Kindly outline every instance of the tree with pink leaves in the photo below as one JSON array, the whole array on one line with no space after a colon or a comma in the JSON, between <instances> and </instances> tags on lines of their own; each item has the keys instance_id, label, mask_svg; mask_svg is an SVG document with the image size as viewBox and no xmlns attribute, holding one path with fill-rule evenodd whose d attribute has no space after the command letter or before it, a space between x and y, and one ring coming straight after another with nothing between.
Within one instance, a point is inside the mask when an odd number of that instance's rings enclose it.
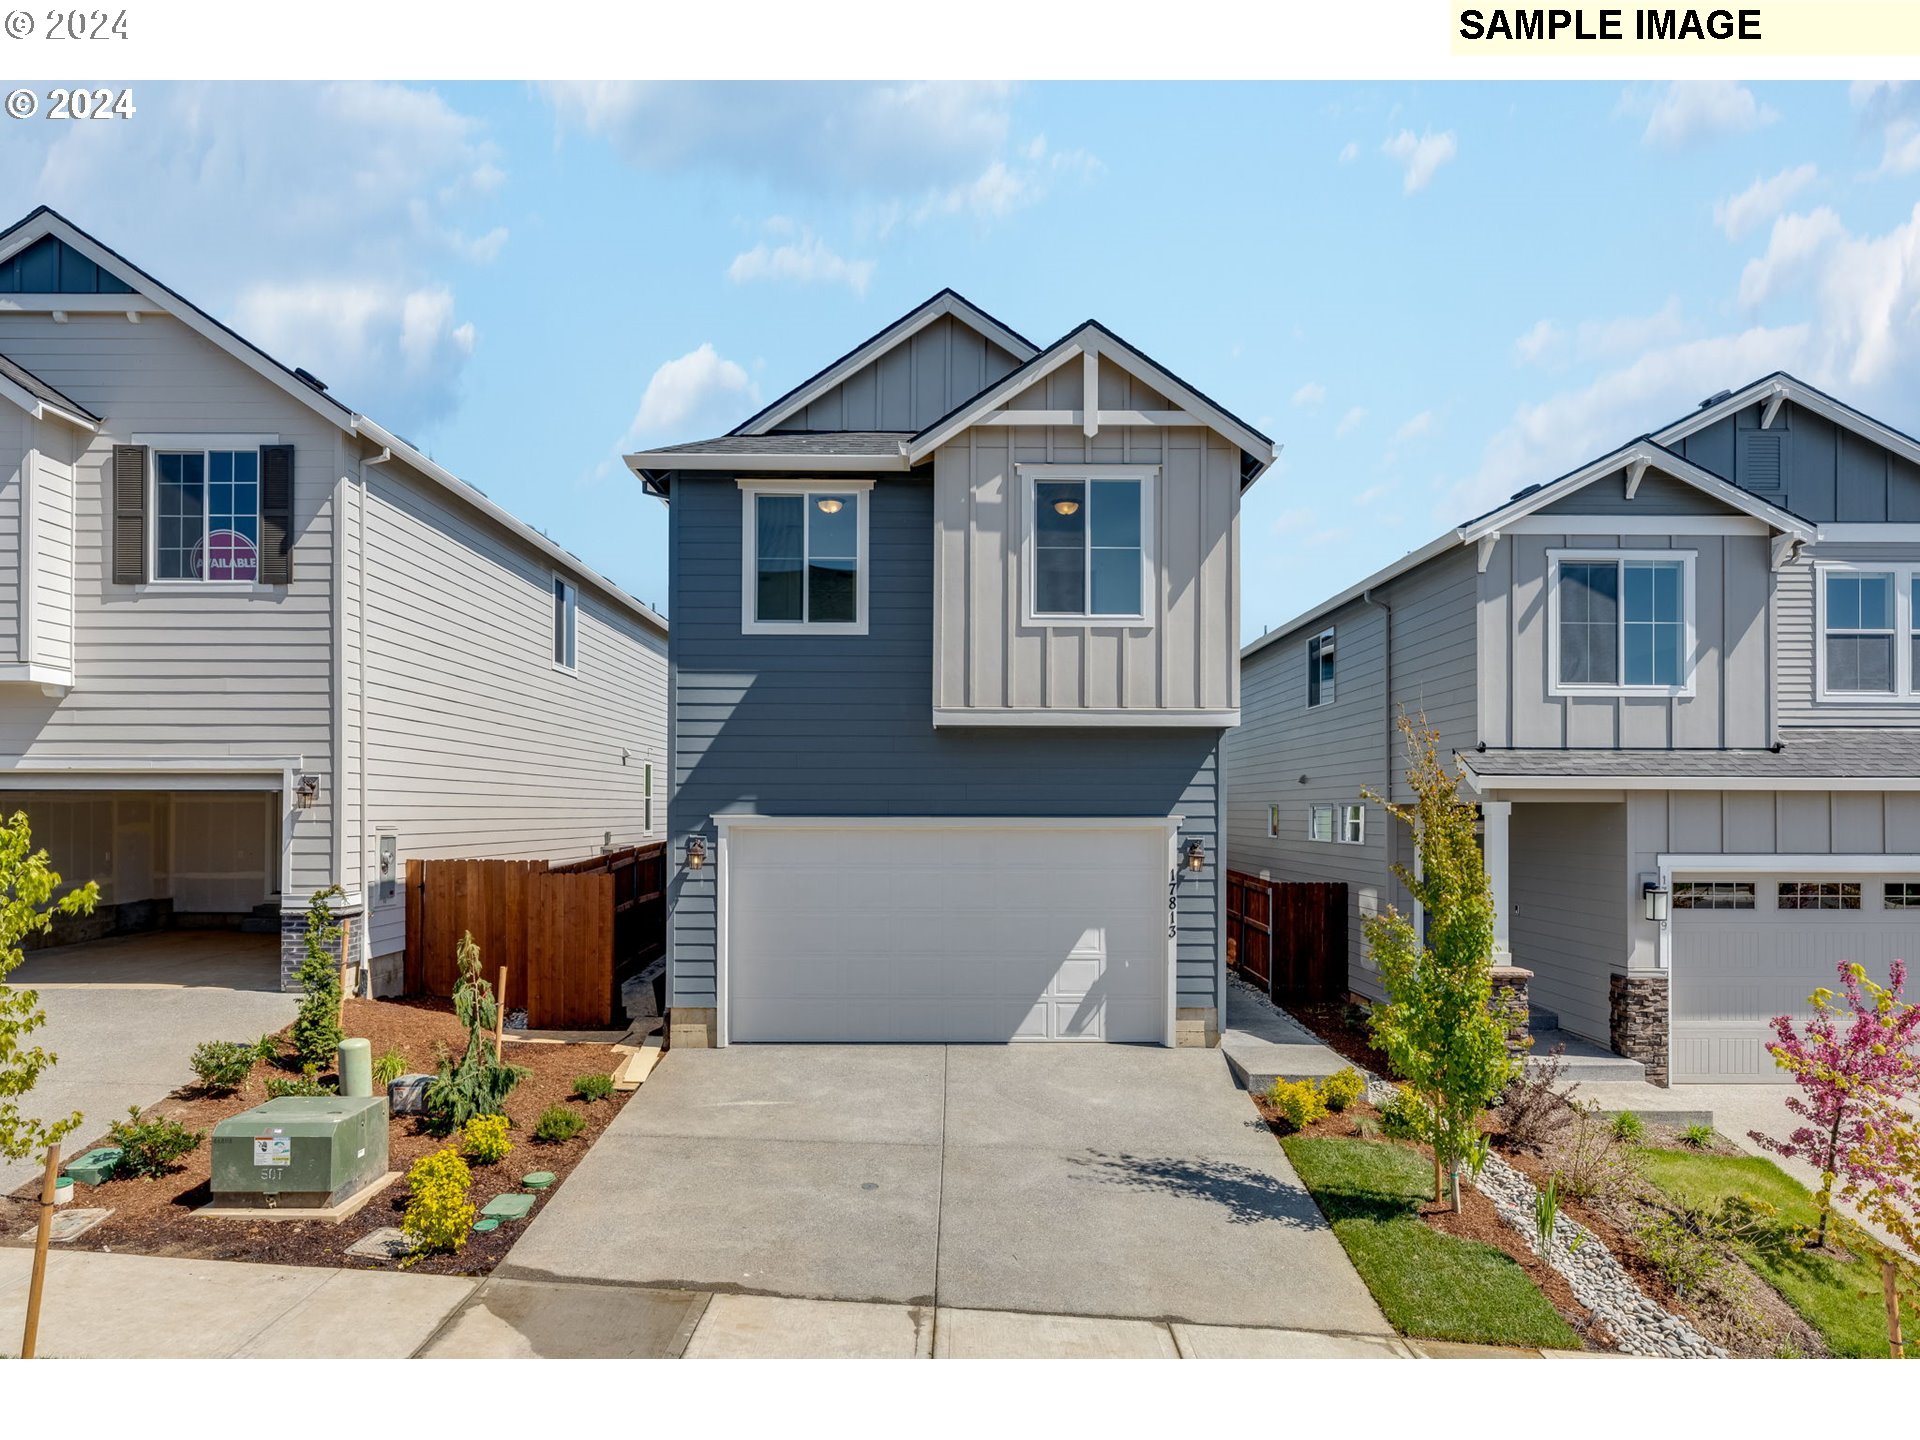
<instances>
[{"instance_id":1,"label":"tree with pink leaves","mask_svg":"<svg viewBox=\"0 0 1920 1440\"><path fill-rule=\"evenodd\" d=\"M1780 1068L1790 1073L1802 1094L1788 1098L1786 1108L1806 1122L1783 1141L1753 1130L1751 1138L1778 1155L1808 1161L1821 1172L1819 1228L1811 1244L1824 1245L1836 1177L1847 1169L1849 1155L1871 1153L1878 1148L1870 1131L1875 1114L1913 1094L1920 1081L1920 1008L1903 1000L1905 962L1893 960L1885 988L1867 978L1863 966L1845 961L1838 966L1845 1006L1834 1004L1834 992L1822 986L1809 999L1815 1015L1799 1030L1789 1016L1777 1016L1770 1022L1777 1039L1767 1047Z\"/></svg>"}]
</instances>

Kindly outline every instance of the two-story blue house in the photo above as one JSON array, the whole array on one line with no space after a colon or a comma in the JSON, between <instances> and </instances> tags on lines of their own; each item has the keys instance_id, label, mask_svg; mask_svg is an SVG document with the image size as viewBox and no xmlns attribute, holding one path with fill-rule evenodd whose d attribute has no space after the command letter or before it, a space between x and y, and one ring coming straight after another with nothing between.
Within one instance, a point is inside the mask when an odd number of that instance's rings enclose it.
<instances>
[{"instance_id":1,"label":"two-story blue house","mask_svg":"<svg viewBox=\"0 0 1920 1440\"><path fill-rule=\"evenodd\" d=\"M1798 1012L1846 959L1882 977L1892 957L1920 958L1920 442L1782 373L1710 398L1695 411L1562 477L1531 487L1247 645L1242 656L1246 722L1229 741L1231 866L1281 880L1345 881L1352 906L1350 988L1378 997L1359 922L1388 903L1409 904L1388 866L1411 861L1407 835L1361 793L1404 793L1398 714L1424 715L1458 758L1481 815L1485 860L1498 906L1495 962L1530 970L1533 1005L1566 1031L1641 1062L1652 1081L1778 1081L1766 1044L1770 1016Z\"/></svg>"},{"instance_id":2,"label":"two-story blue house","mask_svg":"<svg viewBox=\"0 0 1920 1440\"><path fill-rule=\"evenodd\" d=\"M954 293L944 290L723 436L626 457L633 471L670 506L670 1037L675 1046L770 1041L1002 1042L1018 1039L1213 1044L1223 1003L1224 941L1218 827L1222 738L1239 719L1239 496L1273 461L1270 440L1091 320L1042 349Z\"/></svg>"}]
</instances>

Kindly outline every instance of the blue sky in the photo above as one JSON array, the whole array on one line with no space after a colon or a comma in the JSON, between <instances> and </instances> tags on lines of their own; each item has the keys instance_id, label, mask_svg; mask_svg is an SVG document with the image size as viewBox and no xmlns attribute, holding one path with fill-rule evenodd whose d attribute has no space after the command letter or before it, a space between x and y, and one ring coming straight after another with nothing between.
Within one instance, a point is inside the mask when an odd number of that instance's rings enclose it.
<instances>
[{"instance_id":1,"label":"blue sky","mask_svg":"<svg viewBox=\"0 0 1920 1440\"><path fill-rule=\"evenodd\" d=\"M1771 368L1787 368L1907 430L1920 426L1920 95L1899 87L1817 84L1379 84L1333 85L145 85L134 123L13 129L0 159L4 193L53 205L288 361L319 372L347 402L392 426L642 598L665 605L665 516L616 462L622 448L718 433L945 284L1042 344L1093 315L1283 443L1284 458L1247 498L1243 529L1248 639L1525 484L1554 475Z\"/></svg>"}]
</instances>

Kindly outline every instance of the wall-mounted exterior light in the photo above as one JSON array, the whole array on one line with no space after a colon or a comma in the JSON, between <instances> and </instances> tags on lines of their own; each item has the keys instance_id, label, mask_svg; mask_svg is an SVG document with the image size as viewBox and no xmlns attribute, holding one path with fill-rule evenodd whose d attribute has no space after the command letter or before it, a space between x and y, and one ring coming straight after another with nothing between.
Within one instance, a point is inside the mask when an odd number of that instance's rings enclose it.
<instances>
[{"instance_id":1,"label":"wall-mounted exterior light","mask_svg":"<svg viewBox=\"0 0 1920 1440\"><path fill-rule=\"evenodd\" d=\"M1185 868L1191 873L1200 873L1205 867L1205 849L1203 841L1197 838L1189 841L1184 850Z\"/></svg>"},{"instance_id":2,"label":"wall-mounted exterior light","mask_svg":"<svg viewBox=\"0 0 1920 1440\"><path fill-rule=\"evenodd\" d=\"M1669 919L1671 893L1654 878L1643 881L1642 891L1644 916L1649 922L1664 923Z\"/></svg>"},{"instance_id":3,"label":"wall-mounted exterior light","mask_svg":"<svg viewBox=\"0 0 1920 1440\"><path fill-rule=\"evenodd\" d=\"M707 858L707 845L704 837L695 835L689 838L686 843L686 863L689 870L698 870L704 868Z\"/></svg>"},{"instance_id":4,"label":"wall-mounted exterior light","mask_svg":"<svg viewBox=\"0 0 1920 1440\"><path fill-rule=\"evenodd\" d=\"M295 777L295 807L301 810L310 810L316 806L319 787L319 775L311 773L301 773Z\"/></svg>"}]
</instances>

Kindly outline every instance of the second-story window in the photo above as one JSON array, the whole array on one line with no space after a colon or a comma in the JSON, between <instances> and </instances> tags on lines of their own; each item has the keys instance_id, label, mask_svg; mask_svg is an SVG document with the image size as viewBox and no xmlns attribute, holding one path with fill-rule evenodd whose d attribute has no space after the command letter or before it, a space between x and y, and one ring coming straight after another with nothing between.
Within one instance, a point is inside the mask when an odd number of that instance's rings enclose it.
<instances>
[{"instance_id":1,"label":"second-story window","mask_svg":"<svg viewBox=\"0 0 1920 1440\"><path fill-rule=\"evenodd\" d=\"M1843 702L1920 701L1920 564L1816 564L1816 589L1820 646L1820 699Z\"/></svg>"},{"instance_id":2,"label":"second-story window","mask_svg":"<svg viewBox=\"0 0 1920 1440\"><path fill-rule=\"evenodd\" d=\"M745 491L743 630L777 633L811 631L864 634L866 626L866 492L849 488L762 486L742 486Z\"/></svg>"},{"instance_id":3,"label":"second-story window","mask_svg":"<svg viewBox=\"0 0 1920 1440\"><path fill-rule=\"evenodd\" d=\"M1033 495L1033 579L1032 610L1036 617L1143 617L1143 487L1140 479L1087 477L1035 479Z\"/></svg>"},{"instance_id":4,"label":"second-story window","mask_svg":"<svg viewBox=\"0 0 1920 1440\"><path fill-rule=\"evenodd\" d=\"M167 581L255 582L259 574L260 505L259 451L251 450L161 450L154 453L154 578Z\"/></svg>"},{"instance_id":5,"label":"second-story window","mask_svg":"<svg viewBox=\"0 0 1920 1440\"><path fill-rule=\"evenodd\" d=\"M1550 552L1554 692L1567 695L1583 691L1682 694L1691 693L1692 552L1666 552L1641 555L1628 552Z\"/></svg>"},{"instance_id":6,"label":"second-story window","mask_svg":"<svg viewBox=\"0 0 1920 1440\"><path fill-rule=\"evenodd\" d=\"M1309 640L1307 644L1307 704L1309 708L1332 703L1335 695L1336 663L1335 629L1330 627Z\"/></svg>"},{"instance_id":7,"label":"second-story window","mask_svg":"<svg viewBox=\"0 0 1920 1440\"><path fill-rule=\"evenodd\" d=\"M556 575L553 580L552 603L552 660L556 667L571 670L576 669L577 649L577 592L574 586Z\"/></svg>"}]
</instances>

